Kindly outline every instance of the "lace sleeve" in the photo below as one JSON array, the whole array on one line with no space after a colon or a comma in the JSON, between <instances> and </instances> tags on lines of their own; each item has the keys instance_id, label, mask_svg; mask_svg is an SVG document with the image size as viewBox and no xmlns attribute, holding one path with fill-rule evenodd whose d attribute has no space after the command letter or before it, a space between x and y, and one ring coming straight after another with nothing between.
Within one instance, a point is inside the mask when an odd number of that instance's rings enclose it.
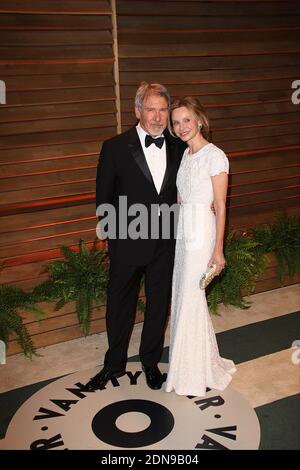
<instances>
[{"instance_id":1,"label":"lace sleeve","mask_svg":"<svg viewBox=\"0 0 300 470\"><path fill-rule=\"evenodd\" d=\"M221 149L216 148L212 153L209 158L209 172L210 176L215 176L223 172L229 173L229 163L228 159L225 154Z\"/></svg>"}]
</instances>

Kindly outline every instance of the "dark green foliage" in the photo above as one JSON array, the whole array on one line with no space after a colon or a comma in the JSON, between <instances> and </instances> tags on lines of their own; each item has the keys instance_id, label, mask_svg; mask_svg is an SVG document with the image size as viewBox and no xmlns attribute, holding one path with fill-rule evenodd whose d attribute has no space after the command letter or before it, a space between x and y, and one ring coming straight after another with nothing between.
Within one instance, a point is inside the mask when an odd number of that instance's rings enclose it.
<instances>
[{"instance_id":1,"label":"dark green foliage","mask_svg":"<svg viewBox=\"0 0 300 470\"><path fill-rule=\"evenodd\" d=\"M255 240L260 243L262 252L267 253L273 253L277 259L277 274L279 279L283 284L283 279L286 274L292 276L297 273L300 273L300 217L289 217L284 214L277 218L274 224L270 225L266 224L252 229L252 235Z\"/></svg>"},{"instance_id":2,"label":"dark green foliage","mask_svg":"<svg viewBox=\"0 0 300 470\"><path fill-rule=\"evenodd\" d=\"M242 308L247 308L251 305L243 298L254 291L257 277L264 271L266 264L266 256L261 252L261 248L258 242L250 238L245 234L237 236L232 232L227 236L224 249L224 253L226 261L226 267L223 273L212 281L207 291L207 297L209 308L213 313L217 313L218 304L223 303L226 305L230 304Z\"/></svg>"},{"instance_id":3,"label":"dark green foliage","mask_svg":"<svg viewBox=\"0 0 300 470\"><path fill-rule=\"evenodd\" d=\"M108 269L107 254L103 251L98 250L95 242L91 250L87 248L83 240L80 240L78 253L65 246L61 246L61 250L65 258L64 260L55 261L49 264L47 268L50 279L35 288L33 292L36 301L52 301L56 302L55 309L58 310L69 302L74 301L76 305L76 310L79 322L82 327L84 335L88 335L89 331L93 301L97 305L103 304L106 299L106 291L108 276Z\"/></svg>"},{"instance_id":4,"label":"dark green foliage","mask_svg":"<svg viewBox=\"0 0 300 470\"><path fill-rule=\"evenodd\" d=\"M16 287L7 285L0 285L0 339L7 344L8 340L10 334L15 333L17 341L26 356L31 358L33 354L36 354L34 346L26 327L23 323L23 320L20 311L30 311L38 315L44 314L35 304L35 301L31 294L27 293Z\"/></svg>"}]
</instances>

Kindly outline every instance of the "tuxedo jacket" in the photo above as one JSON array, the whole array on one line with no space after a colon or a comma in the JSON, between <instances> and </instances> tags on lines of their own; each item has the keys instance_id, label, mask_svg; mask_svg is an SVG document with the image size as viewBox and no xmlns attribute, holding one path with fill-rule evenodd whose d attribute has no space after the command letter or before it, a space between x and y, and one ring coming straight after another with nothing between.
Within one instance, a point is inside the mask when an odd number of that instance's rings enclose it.
<instances>
[{"instance_id":1,"label":"tuxedo jacket","mask_svg":"<svg viewBox=\"0 0 300 470\"><path fill-rule=\"evenodd\" d=\"M129 130L104 142L100 153L96 183L96 205L110 204L115 208L116 218L116 238L108 238L108 245L109 255L121 263L129 265L141 266L149 263L153 255L157 240L151 238L153 218L151 220L151 204L166 204L170 206L177 203L176 176L185 147L184 143L178 139L172 137L166 129L164 134L166 143L166 169L162 185L159 194L156 189L140 141L136 128L134 127ZM143 204L148 210L147 237L134 239L124 237L119 233L120 201L120 196L126 196L128 209L132 204ZM171 257L174 256L175 233L174 221L171 217L171 238L165 242ZM136 216L126 216L126 230ZM105 215L99 217L100 223L105 221ZM125 214L123 210L122 217L123 222Z\"/></svg>"}]
</instances>

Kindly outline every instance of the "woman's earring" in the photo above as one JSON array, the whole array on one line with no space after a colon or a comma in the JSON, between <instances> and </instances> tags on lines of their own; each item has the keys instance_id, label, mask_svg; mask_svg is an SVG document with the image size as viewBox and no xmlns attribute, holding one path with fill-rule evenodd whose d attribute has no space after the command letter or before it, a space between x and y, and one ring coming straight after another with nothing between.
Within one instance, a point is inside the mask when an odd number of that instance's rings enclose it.
<instances>
[{"instance_id":1,"label":"woman's earring","mask_svg":"<svg viewBox=\"0 0 300 470\"><path fill-rule=\"evenodd\" d=\"M198 124L198 129L201 130L203 126L203 124L201 123Z\"/></svg>"}]
</instances>

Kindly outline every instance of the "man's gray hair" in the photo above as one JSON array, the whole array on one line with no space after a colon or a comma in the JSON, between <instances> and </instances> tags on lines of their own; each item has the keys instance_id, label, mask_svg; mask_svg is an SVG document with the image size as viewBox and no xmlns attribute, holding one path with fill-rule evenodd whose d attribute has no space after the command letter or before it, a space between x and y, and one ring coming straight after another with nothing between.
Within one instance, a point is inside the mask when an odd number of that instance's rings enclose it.
<instances>
[{"instance_id":1,"label":"man's gray hair","mask_svg":"<svg viewBox=\"0 0 300 470\"><path fill-rule=\"evenodd\" d=\"M154 83L150 84L144 81L142 81L136 93L135 100L135 107L139 109L139 111L142 107L143 103L148 96L152 95L156 95L161 96L165 98L168 104L168 107L170 107L171 99L167 89L164 85L156 83Z\"/></svg>"}]
</instances>

